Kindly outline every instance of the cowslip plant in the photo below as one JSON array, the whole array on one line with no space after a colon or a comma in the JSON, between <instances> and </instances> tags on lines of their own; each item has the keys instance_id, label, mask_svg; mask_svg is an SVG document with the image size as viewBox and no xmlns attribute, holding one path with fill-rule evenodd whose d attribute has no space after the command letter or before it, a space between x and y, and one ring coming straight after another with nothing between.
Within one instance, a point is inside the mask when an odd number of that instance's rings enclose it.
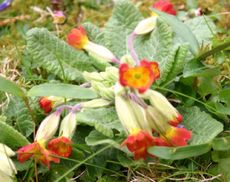
<instances>
[{"instance_id":1,"label":"cowslip plant","mask_svg":"<svg viewBox=\"0 0 230 182\"><path fill-rule=\"evenodd\" d=\"M214 139L223 129L223 125L211 116L211 112L218 118L218 113L211 107L199 99L198 95L193 95L183 90L186 86L195 92L186 76L195 74L190 70L183 71L184 67L194 66L193 59L200 59L197 53L203 37L196 35L195 31L205 29L206 33L204 37L208 40L210 36L204 24L199 25L199 21L182 23L177 19L175 11L169 1L159 1L153 5L154 11L149 18L144 18L133 4L126 0L119 0L115 5L113 15L102 29L89 23L82 24L72 29L67 36L66 43L46 30L37 28L30 30L27 34L27 53L32 56L32 64L46 70L51 77L65 82L65 84L56 82L43 84L35 86L27 92L11 84L0 78L0 83L8 86L0 89L19 96L28 104L27 97L41 97L38 102L45 114L54 111L46 117L34 133L35 137L29 137L31 143L12 127L0 122L0 131L4 137L0 137L0 141L6 136L15 144L14 148L17 152L19 162L24 163L31 158L36 162L44 164L39 166L39 171L44 171L43 167L47 166L46 171L52 178L54 173L60 175L54 179L59 181L63 178L70 178L75 174L71 173L81 165L85 165L84 181L95 181L104 174L103 171L111 171L109 162L114 163L119 160L119 166L132 167L130 161L130 166L125 164L121 158L120 153L125 159L132 155L136 163L146 161L155 161L159 158L175 160L193 157L206 153L212 148L216 150L228 150L222 146L226 138ZM17 124L19 129L23 128L22 118ZM227 99L221 93L221 99L228 103ZM198 68L196 74L203 74ZM193 27L193 22L198 26ZM1 132L5 130L10 132Z\"/></svg>"}]
</instances>

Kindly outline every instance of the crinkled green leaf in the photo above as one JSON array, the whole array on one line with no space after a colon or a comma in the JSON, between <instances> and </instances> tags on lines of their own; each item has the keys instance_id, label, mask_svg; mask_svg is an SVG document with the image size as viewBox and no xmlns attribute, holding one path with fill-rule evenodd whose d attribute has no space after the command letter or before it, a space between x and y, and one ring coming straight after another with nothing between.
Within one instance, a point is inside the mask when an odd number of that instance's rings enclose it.
<instances>
[{"instance_id":1,"label":"crinkled green leaf","mask_svg":"<svg viewBox=\"0 0 230 182\"><path fill-rule=\"evenodd\" d=\"M86 124L95 127L96 130L106 136L112 138L114 135L113 131L114 129L118 131L123 131L123 129L119 120L117 116L116 112L114 108L100 108L98 109L86 109L81 112L77 114L77 121L82 124Z\"/></svg>"},{"instance_id":2,"label":"crinkled green leaf","mask_svg":"<svg viewBox=\"0 0 230 182\"><path fill-rule=\"evenodd\" d=\"M200 45L205 44L211 43L211 40L214 35L212 33L216 34L216 27L212 20L209 17L205 16L199 16L185 21L184 23L190 28L193 34L194 34L198 41Z\"/></svg>"},{"instance_id":3,"label":"crinkled green leaf","mask_svg":"<svg viewBox=\"0 0 230 182\"><path fill-rule=\"evenodd\" d=\"M192 138L190 142L190 145L195 145L208 143L212 141L222 130L223 132L223 124L219 122L213 118L208 114L206 112L202 111L197 107L192 107L190 108L184 108L180 110L182 115L183 115L183 123L187 129L192 131Z\"/></svg>"},{"instance_id":4,"label":"crinkled green leaf","mask_svg":"<svg viewBox=\"0 0 230 182\"><path fill-rule=\"evenodd\" d=\"M3 143L7 145L8 146L13 149L17 149L19 147L29 144L29 142L24 136L11 126L2 121L0 121L0 134L1 132L0 139L0 143Z\"/></svg>"},{"instance_id":5,"label":"crinkled green leaf","mask_svg":"<svg viewBox=\"0 0 230 182\"><path fill-rule=\"evenodd\" d=\"M85 88L75 85L59 83L55 84L56 83L47 83L43 84L37 85L31 88L28 92L28 96L58 96L68 98L87 99L92 99L97 97L97 94L91 90L87 88Z\"/></svg>"},{"instance_id":6,"label":"crinkled green leaf","mask_svg":"<svg viewBox=\"0 0 230 182\"><path fill-rule=\"evenodd\" d=\"M114 10L113 8L113 13L109 20L106 24L104 30L104 35L105 43L108 49L110 49L116 56L120 58L126 54L129 53L127 46L127 39L130 34L134 29L138 23L142 18L142 16L138 10L130 1L126 0L118 0L115 5Z\"/></svg>"},{"instance_id":7,"label":"crinkled green leaf","mask_svg":"<svg viewBox=\"0 0 230 182\"><path fill-rule=\"evenodd\" d=\"M34 130L34 125L35 125L32 119L29 111L22 99L15 97L13 97L10 101L10 102L7 109L4 110L5 115L7 115L7 123L14 122L15 129L16 129L25 136L27 137L32 134L32 133ZM30 104L32 104L31 102Z\"/></svg>"},{"instance_id":8,"label":"crinkled green leaf","mask_svg":"<svg viewBox=\"0 0 230 182\"><path fill-rule=\"evenodd\" d=\"M33 63L40 67L41 67L49 72L54 74L63 79L71 80L80 82L84 81L81 71L95 71L92 61L87 54L83 51L72 48L65 42L61 40L53 34L46 29L42 28L34 28L27 32L27 49L33 59L32 58ZM64 74L63 72L64 69Z\"/></svg>"},{"instance_id":9,"label":"crinkled green leaf","mask_svg":"<svg viewBox=\"0 0 230 182\"><path fill-rule=\"evenodd\" d=\"M162 20L163 19L158 19L156 28L151 33L144 35L137 36L135 43L135 48L139 57L139 59L144 59L144 58L151 61L156 61L160 63L163 62L168 55L171 50L172 47L173 33L169 25Z\"/></svg>"}]
</instances>

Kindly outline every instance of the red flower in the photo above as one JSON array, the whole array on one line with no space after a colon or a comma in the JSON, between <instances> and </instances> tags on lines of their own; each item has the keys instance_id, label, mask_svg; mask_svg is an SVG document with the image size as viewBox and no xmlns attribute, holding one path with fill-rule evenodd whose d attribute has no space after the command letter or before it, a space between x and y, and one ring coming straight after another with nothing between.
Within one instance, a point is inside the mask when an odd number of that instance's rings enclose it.
<instances>
[{"instance_id":1,"label":"red flower","mask_svg":"<svg viewBox=\"0 0 230 182\"><path fill-rule=\"evenodd\" d=\"M132 67L134 68L129 68L129 65L126 63L121 64L119 68L119 80L121 85L124 86L128 86L131 88L133 88L138 89L139 93L142 93L146 91L157 78L159 78L160 74L158 67L158 64L155 62L150 62L146 60L142 60L140 66Z\"/></svg>"},{"instance_id":2,"label":"red flower","mask_svg":"<svg viewBox=\"0 0 230 182\"><path fill-rule=\"evenodd\" d=\"M147 132L139 130L138 130L133 133L134 134L129 135L125 141L121 144L122 146L126 145L129 150L134 154L134 159L137 160L141 158L145 159L147 154L147 149L154 144L154 140L152 136Z\"/></svg>"},{"instance_id":3,"label":"red flower","mask_svg":"<svg viewBox=\"0 0 230 182\"><path fill-rule=\"evenodd\" d=\"M56 138L52 140L48 143L48 149L54 153L59 156L65 157L69 157L71 155L72 151L72 142L71 140L67 138L62 136L63 137Z\"/></svg>"},{"instance_id":4,"label":"red flower","mask_svg":"<svg viewBox=\"0 0 230 182\"><path fill-rule=\"evenodd\" d=\"M52 157L52 152L46 149L40 144L38 142L34 142L34 143L27 145L21 148L17 151L18 155L18 161L21 163L23 163L28 160L33 156L36 161L40 162L45 165L49 168L50 166L50 162L53 161L55 163L59 163L60 161L60 159L55 157Z\"/></svg>"},{"instance_id":5,"label":"red flower","mask_svg":"<svg viewBox=\"0 0 230 182\"><path fill-rule=\"evenodd\" d=\"M192 132L184 128L177 128L172 126L172 127L169 128L166 132L164 136L162 136L162 137L169 146L185 146L187 145L187 141L192 138Z\"/></svg>"},{"instance_id":6,"label":"red flower","mask_svg":"<svg viewBox=\"0 0 230 182\"><path fill-rule=\"evenodd\" d=\"M78 49L83 49L85 45L89 42L85 29L81 26L76 27L78 28L73 28L69 34L68 33L67 40L68 44Z\"/></svg>"},{"instance_id":7,"label":"red flower","mask_svg":"<svg viewBox=\"0 0 230 182\"><path fill-rule=\"evenodd\" d=\"M156 2L155 2L152 7L157 9L161 11L172 15L176 15L177 14L176 10L175 10L173 5L170 1L166 0L160 0Z\"/></svg>"},{"instance_id":8,"label":"red flower","mask_svg":"<svg viewBox=\"0 0 230 182\"><path fill-rule=\"evenodd\" d=\"M43 109L45 113L47 113L51 112L53 105L51 100L46 97L41 97L39 100L39 104L42 109Z\"/></svg>"}]
</instances>

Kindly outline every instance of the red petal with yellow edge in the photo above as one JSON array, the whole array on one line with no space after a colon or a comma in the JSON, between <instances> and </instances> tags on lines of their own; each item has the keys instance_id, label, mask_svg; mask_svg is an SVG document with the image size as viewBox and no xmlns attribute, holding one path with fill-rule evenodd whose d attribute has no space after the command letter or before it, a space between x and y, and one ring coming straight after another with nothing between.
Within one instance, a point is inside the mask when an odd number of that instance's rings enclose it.
<instances>
[{"instance_id":1,"label":"red petal with yellow edge","mask_svg":"<svg viewBox=\"0 0 230 182\"><path fill-rule=\"evenodd\" d=\"M145 159L147 154L147 151L148 147L152 146L154 142L153 137L147 132L141 131L141 129L138 133L132 134L128 136L126 140L122 143L122 146L126 145L129 150L134 154L134 159L136 159L136 160L141 158Z\"/></svg>"},{"instance_id":2,"label":"red petal with yellow edge","mask_svg":"<svg viewBox=\"0 0 230 182\"><path fill-rule=\"evenodd\" d=\"M78 26L77 28L72 29L70 33L68 34L67 39L68 44L78 49L83 49L85 45L88 41L88 38L84 28L82 26Z\"/></svg>"},{"instance_id":3,"label":"red petal with yellow edge","mask_svg":"<svg viewBox=\"0 0 230 182\"><path fill-rule=\"evenodd\" d=\"M164 137L166 138L164 138L167 143L172 146L185 146L187 145L187 141L192 138L192 132L184 128L177 128L172 126L172 127L169 128L171 129L168 129Z\"/></svg>"},{"instance_id":4,"label":"red petal with yellow edge","mask_svg":"<svg viewBox=\"0 0 230 182\"><path fill-rule=\"evenodd\" d=\"M59 156L65 157L69 157L71 155L72 151L72 141L69 139L65 137L58 137L60 138L56 138L52 140L48 143L48 149L51 151L55 154Z\"/></svg>"}]
</instances>

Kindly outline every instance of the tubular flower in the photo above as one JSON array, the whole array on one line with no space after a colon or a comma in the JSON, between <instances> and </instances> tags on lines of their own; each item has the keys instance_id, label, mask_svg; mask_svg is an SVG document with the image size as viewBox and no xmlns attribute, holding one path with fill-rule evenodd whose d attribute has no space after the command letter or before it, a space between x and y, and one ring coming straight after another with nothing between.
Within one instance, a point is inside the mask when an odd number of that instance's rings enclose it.
<instances>
[{"instance_id":1,"label":"tubular flower","mask_svg":"<svg viewBox=\"0 0 230 182\"><path fill-rule=\"evenodd\" d=\"M73 28L70 33L71 34L68 34L67 38L68 44L78 49L83 49L85 46L89 41L85 30L82 26L78 26L77 28Z\"/></svg>"},{"instance_id":2,"label":"tubular flower","mask_svg":"<svg viewBox=\"0 0 230 182\"><path fill-rule=\"evenodd\" d=\"M59 156L65 157L69 157L71 155L72 151L72 142L71 140L74 134L76 127L77 123L76 118L76 112L80 110L81 110L82 106L81 104L76 104L78 105L74 106L69 114L65 116L66 117L62 120L59 133L59 137L51 140L48 144L48 149L54 153Z\"/></svg>"},{"instance_id":3,"label":"tubular flower","mask_svg":"<svg viewBox=\"0 0 230 182\"><path fill-rule=\"evenodd\" d=\"M42 144L38 142L34 142L34 143L27 145L21 148L17 151L18 155L18 160L21 164L22 163L28 160L32 157L37 161L40 162L45 165L49 168L50 167L50 163L51 161L55 163L59 163L60 159L53 157L52 158L53 153L45 148Z\"/></svg>"},{"instance_id":4,"label":"tubular flower","mask_svg":"<svg viewBox=\"0 0 230 182\"><path fill-rule=\"evenodd\" d=\"M154 62L149 62L145 60L142 60L140 64L140 66L135 66L137 67L130 68L128 64L126 63L121 64L119 68L119 80L121 85L124 86L128 86L135 89L138 89L139 93L142 93L146 91L157 78L159 78L159 73L158 64Z\"/></svg>"},{"instance_id":5,"label":"tubular flower","mask_svg":"<svg viewBox=\"0 0 230 182\"><path fill-rule=\"evenodd\" d=\"M48 149L54 153L55 154L59 156L65 157L69 157L71 155L72 151L72 142L69 138L62 136L57 138L56 138L52 140L48 143Z\"/></svg>"},{"instance_id":6,"label":"tubular flower","mask_svg":"<svg viewBox=\"0 0 230 182\"><path fill-rule=\"evenodd\" d=\"M177 128L168 124L168 123L164 121L164 117L162 117L161 113L159 113L157 109L151 106L148 106L147 110L146 108L148 122L149 121L152 125L153 129L158 133L161 139L159 139L156 141L156 145L167 146L183 146L187 145L187 141L191 138L192 134L191 131L188 130L184 128Z\"/></svg>"},{"instance_id":7,"label":"tubular flower","mask_svg":"<svg viewBox=\"0 0 230 182\"><path fill-rule=\"evenodd\" d=\"M160 0L156 2L155 2L152 7L157 9L161 11L175 16L177 13L175 9L174 8L173 4L168 0Z\"/></svg>"},{"instance_id":8,"label":"tubular flower","mask_svg":"<svg viewBox=\"0 0 230 182\"><path fill-rule=\"evenodd\" d=\"M17 152L18 156L18 160L22 163L28 160L32 157L37 161L40 162L45 165L49 168L50 166L50 162L52 161L56 163L59 163L59 159L55 157L51 157L54 153L50 151L45 148L46 143L49 139L53 137L57 130L59 124L60 116L61 112L59 110L55 112L46 117L41 123L38 129L35 137L35 141L33 143L20 148Z\"/></svg>"},{"instance_id":9,"label":"tubular flower","mask_svg":"<svg viewBox=\"0 0 230 182\"><path fill-rule=\"evenodd\" d=\"M148 90L147 92L142 95L142 97L149 99L150 102L153 107L160 113L164 120L165 120L170 124L173 126L177 126L183 119L182 115L175 109L167 99L166 97L165 97L160 93L156 91L152 90Z\"/></svg>"},{"instance_id":10,"label":"tubular flower","mask_svg":"<svg viewBox=\"0 0 230 182\"><path fill-rule=\"evenodd\" d=\"M60 104L64 102L64 98L60 97L50 96L46 97L41 97L39 100L39 104L41 108L42 109L43 109L45 113L47 113L51 112L53 108Z\"/></svg>"},{"instance_id":11,"label":"tubular flower","mask_svg":"<svg viewBox=\"0 0 230 182\"><path fill-rule=\"evenodd\" d=\"M77 26L79 27L72 29L70 33L67 37L67 40L68 44L78 49L82 49L86 50L89 54L98 59L104 61L114 62L118 63L119 61L110 50L109 50L105 47L98 44L96 44L90 41L89 40L86 33L85 29L81 26Z\"/></svg>"},{"instance_id":12,"label":"tubular flower","mask_svg":"<svg viewBox=\"0 0 230 182\"><path fill-rule=\"evenodd\" d=\"M134 129L133 131L122 144L122 146L126 145L130 152L131 151L134 155L134 159L137 160L141 158L145 159L147 155L147 151L148 147L152 146L154 144L154 140L152 136L147 132L143 131L139 129Z\"/></svg>"},{"instance_id":13,"label":"tubular flower","mask_svg":"<svg viewBox=\"0 0 230 182\"><path fill-rule=\"evenodd\" d=\"M128 136L126 140L122 143L122 146L127 146L128 150L133 153L135 159L146 158L148 146L149 147L153 145L153 138L151 134L151 129L147 122L145 115L144 109L139 106L139 105L128 98L122 96L124 90L121 86L117 84L115 87L115 103L116 109L119 119L121 122Z\"/></svg>"}]
</instances>

